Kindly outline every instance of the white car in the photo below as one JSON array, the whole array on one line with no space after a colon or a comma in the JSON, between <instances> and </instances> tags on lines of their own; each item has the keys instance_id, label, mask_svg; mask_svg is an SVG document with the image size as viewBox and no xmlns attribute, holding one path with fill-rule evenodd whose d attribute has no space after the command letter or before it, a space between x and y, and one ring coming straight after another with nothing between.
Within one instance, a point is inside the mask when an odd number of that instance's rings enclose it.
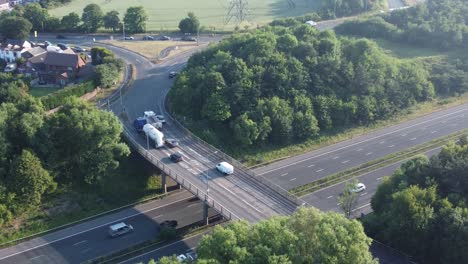
<instances>
[{"instance_id":1,"label":"white car","mask_svg":"<svg viewBox=\"0 0 468 264\"><path fill-rule=\"evenodd\" d=\"M166 123L165 117L162 115L155 115L155 116L159 121L160 122L164 124Z\"/></svg>"},{"instance_id":2,"label":"white car","mask_svg":"<svg viewBox=\"0 0 468 264\"><path fill-rule=\"evenodd\" d=\"M305 22L305 23L311 26L315 26L318 24L314 21L310 20L308 21Z\"/></svg>"},{"instance_id":3,"label":"white car","mask_svg":"<svg viewBox=\"0 0 468 264\"><path fill-rule=\"evenodd\" d=\"M221 162L216 165L216 169L222 173L226 175L229 175L234 173L234 167L230 164L226 162Z\"/></svg>"},{"instance_id":4,"label":"white car","mask_svg":"<svg viewBox=\"0 0 468 264\"><path fill-rule=\"evenodd\" d=\"M189 259L183 254L177 256L177 260L180 262L183 262Z\"/></svg>"},{"instance_id":5,"label":"white car","mask_svg":"<svg viewBox=\"0 0 468 264\"><path fill-rule=\"evenodd\" d=\"M356 185L353 189L349 190L354 193L358 193L363 191L366 190L366 186L362 183L360 183L356 184Z\"/></svg>"}]
</instances>

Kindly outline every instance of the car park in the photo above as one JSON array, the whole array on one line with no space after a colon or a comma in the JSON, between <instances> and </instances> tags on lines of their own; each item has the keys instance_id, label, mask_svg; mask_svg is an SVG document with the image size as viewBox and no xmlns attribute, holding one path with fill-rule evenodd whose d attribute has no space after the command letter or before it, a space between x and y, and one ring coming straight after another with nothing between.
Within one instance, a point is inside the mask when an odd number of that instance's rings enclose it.
<instances>
[{"instance_id":1,"label":"car park","mask_svg":"<svg viewBox=\"0 0 468 264\"><path fill-rule=\"evenodd\" d=\"M171 71L169 74L169 78L175 78L173 77L177 76L178 73L174 71Z\"/></svg>"},{"instance_id":2,"label":"car park","mask_svg":"<svg viewBox=\"0 0 468 264\"><path fill-rule=\"evenodd\" d=\"M123 39L125 40L134 40L134 37L132 36L128 36Z\"/></svg>"},{"instance_id":3,"label":"car park","mask_svg":"<svg viewBox=\"0 0 468 264\"><path fill-rule=\"evenodd\" d=\"M183 159L183 155L179 152L174 152L176 153L172 153L170 156L170 158L173 162L177 162L175 163L182 161Z\"/></svg>"},{"instance_id":4,"label":"car park","mask_svg":"<svg viewBox=\"0 0 468 264\"><path fill-rule=\"evenodd\" d=\"M154 40L154 37L147 35L143 37L143 40Z\"/></svg>"},{"instance_id":5,"label":"car park","mask_svg":"<svg viewBox=\"0 0 468 264\"><path fill-rule=\"evenodd\" d=\"M216 165L216 169L222 173L226 175L229 175L234 173L234 167L232 165L228 163L223 161L224 162L221 162Z\"/></svg>"},{"instance_id":6,"label":"car park","mask_svg":"<svg viewBox=\"0 0 468 264\"><path fill-rule=\"evenodd\" d=\"M166 41L171 40L171 37L167 36L163 36L159 37L159 41L160 40Z\"/></svg>"},{"instance_id":7,"label":"car park","mask_svg":"<svg viewBox=\"0 0 468 264\"><path fill-rule=\"evenodd\" d=\"M350 190L350 191L354 193L358 193L363 191L367 188L366 187L363 183L359 183L357 184L356 185L356 186Z\"/></svg>"},{"instance_id":8,"label":"car park","mask_svg":"<svg viewBox=\"0 0 468 264\"><path fill-rule=\"evenodd\" d=\"M170 148L173 148L178 147L179 143L179 141L175 139L168 138L164 140L166 145Z\"/></svg>"},{"instance_id":9,"label":"car park","mask_svg":"<svg viewBox=\"0 0 468 264\"><path fill-rule=\"evenodd\" d=\"M115 237L123 235L129 233L133 231L133 226L125 223L123 222L122 222L109 226L109 231L108 229L109 234L111 237Z\"/></svg>"}]
</instances>

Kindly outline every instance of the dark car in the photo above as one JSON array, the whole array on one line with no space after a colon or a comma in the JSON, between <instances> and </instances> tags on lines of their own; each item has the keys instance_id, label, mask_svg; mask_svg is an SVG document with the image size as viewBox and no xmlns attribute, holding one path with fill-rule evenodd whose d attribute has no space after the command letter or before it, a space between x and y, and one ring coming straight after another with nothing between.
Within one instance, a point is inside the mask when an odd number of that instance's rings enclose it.
<instances>
[{"instance_id":1,"label":"dark car","mask_svg":"<svg viewBox=\"0 0 468 264\"><path fill-rule=\"evenodd\" d=\"M179 223L175 220L165 220L167 221L163 221L160 225L161 228L176 228L178 224Z\"/></svg>"},{"instance_id":2,"label":"dark car","mask_svg":"<svg viewBox=\"0 0 468 264\"><path fill-rule=\"evenodd\" d=\"M183 41L189 41L193 42L197 41L197 39L193 37L187 36L185 36L180 39Z\"/></svg>"},{"instance_id":3,"label":"dark car","mask_svg":"<svg viewBox=\"0 0 468 264\"><path fill-rule=\"evenodd\" d=\"M128 36L123 39L125 40L134 40L134 37L132 36Z\"/></svg>"},{"instance_id":4,"label":"dark car","mask_svg":"<svg viewBox=\"0 0 468 264\"><path fill-rule=\"evenodd\" d=\"M58 43L57 45L60 49L65 50L69 48L68 45L67 45L63 43Z\"/></svg>"},{"instance_id":5,"label":"dark car","mask_svg":"<svg viewBox=\"0 0 468 264\"><path fill-rule=\"evenodd\" d=\"M66 39L66 36L60 34L55 37L58 39Z\"/></svg>"},{"instance_id":6,"label":"dark car","mask_svg":"<svg viewBox=\"0 0 468 264\"><path fill-rule=\"evenodd\" d=\"M143 40L154 40L154 37L147 35L143 37Z\"/></svg>"},{"instance_id":7,"label":"dark car","mask_svg":"<svg viewBox=\"0 0 468 264\"><path fill-rule=\"evenodd\" d=\"M179 145L179 141L175 139L173 139L167 138L169 139L165 139L165 143L168 147L173 148L177 147Z\"/></svg>"},{"instance_id":8,"label":"dark car","mask_svg":"<svg viewBox=\"0 0 468 264\"><path fill-rule=\"evenodd\" d=\"M72 50L77 53L85 52L86 50L87 49L77 46L73 47L72 46Z\"/></svg>"},{"instance_id":9,"label":"dark car","mask_svg":"<svg viewBox=\"0 0 468 264\"><path fill-rule=\"evenodd\" d=\"M175 152L177 153L174 153L170 155L170 159L175 162L179 162L183 160L183 156L182 155L180 152Z\"/></svg>"},{"instance_id":10,"label":"dark car","mask_svg":"<svg viewBox=\"0 0 468 264\"><path fill-rule=\"evenodd\" d=\"M47 48L47 46L51 46L52 44L52 43L48 41L44 41L44 44Z\"/></svg>"},{"instance_id":11,"label":"dark car","mask_svg":"<svg viewBox=\"0 0 468 264\"><path fill-rule=\"evenodd\" d=\"M169 78L174 78L178 73L174 71L171 71L169 74Z\"/></svg>"},{"instance_id":12,"label":"dark car","mask_svg":"<svg viewBox=\"0 0 468 264\"><path fill-rule=\"evenodd\" d=\"M161 40L166 41L167 40L171 40L171 37L167 36L162 36L158 39Z\"/></svg>"}]
</instances>

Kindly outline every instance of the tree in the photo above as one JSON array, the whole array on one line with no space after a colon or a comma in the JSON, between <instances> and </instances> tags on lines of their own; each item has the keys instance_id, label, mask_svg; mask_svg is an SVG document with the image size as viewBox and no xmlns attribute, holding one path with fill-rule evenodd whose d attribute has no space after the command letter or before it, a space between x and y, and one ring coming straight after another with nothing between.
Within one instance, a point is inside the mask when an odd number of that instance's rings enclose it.
<instances>
[{"instance_id":1,"label":"tree","mask_svg":"<svg viewBox=\"0 0 468 264\"><path fill-rule=\"evenodd\" d=\"M31 22L33 30L42 31L46 30L45 29L46 24L49 17L48 10L44 8L38 3L31 3L27 5L26 4L24 11L24 18L28 19Z\"/></svg>"},{"instance_id":2,"label":"tree","mask_svg":"<svg viewBox=\"0 0 468 264\"><path fill-rule=\"evenodd\" d=\"M355 189L358 182L355 178L352 182L347 182L343 191L338 198L338 203L347 218L351 218L353 210L357 204L359 196L358 195L353 189Z\"/></svg>"},{"instance_id":3,"label":"tree","mask_svg":"<svg viewBox=\"0 0 468 264\"><path fill-rule=\"evenodd\" d=\"M15 39L27 39L32 28L32 24L27 20L21 17L14 16L10 16L5 18L0 21L0 31L2 35L6 38Z\"/></svg>"},{"instance_id":4,"label":"tree","mask_svg":"<svg viewBox=\"0 0 468 264\"><path fill-rule=\"evenodd\" d=\"M148 17L145 10L144 10L143 6L137 6L133 7L129 7L126 11L124 18L125 28L129 33L141 33L146 31L146 22L148 19Z\"/></svg>"},{"instance_id":5,"label":"tree","mask_svg":"<svg viewBox=\"0 0 468 264\"><path fill-rule=\"evenodd\" d=\"M82 18L83 24L84 27L87 33L93 33L97 31L97 29L101 27L103 23L103 13L99 5L95 4L88 4L83 10Z\"/></svg>"},{"instance_id":6,"label":"tree","mask_svg":"<svg viewBox=\"0 0 468 264\"><path fill-rule=\"evenodd\" d=\"M220 93L215 93L210 96L206 101L206 102L201 111L203 116L207 118L212 121L224 121L230 117L231 116L229 104L225 101L224 97L219 94Z\"/></svg>"},{"instance_id":7,"label":"tree","mask_svg":"<svg viewBox=\"0 0 468 264\"><path fill-rule=\"evenodd\" d=\"M45 24L45 30L49 32L57 32L62 30L61 20L58 18L53 16L49 16Z\"/></svg>"},{"instance_id":8,"label":"tree","mask_svg":"<svg viewBox=\"0 0 468 264\"><path fill-rule=\"evenodd\" d=\"M200 27L200 23L198 19L193 12L189 12L186 18L182 19L179 23L179 28L182 33L198 33L198 31Z\"/></svg>"},{"instance_id":9,"label":"tree","mask_svg":"<svg viewBox=\"0 0 468 264\"><path fill-rule=\"evenodd\" d=\"M112 32L115 32L117 28L119 28L121 24L118 11L112 10L114 11L111 11L107 12L103 18L104 26L107 29L112 29Z\"/></svg>"},{"instance_id":10,"label":"tree","mask_svg":"<svg viewBox=\"0 0 468 264\"><path fill-rule=\"evenodd\" d=\"M91 56L93 65L98 65L104 63L104 60L109 59L114 59L114 54L109 49L102 47L93 47L91 50Z\"/></svg>"},{"instance_id":11,"label":"tree","mask_svg":"<svg viewBox=\"0 0 468 264\"><path fill-rule=\"evenodd\" d=\"M78 14L74 12L72 12L67 15L63 16L61 20L61 24L64 30L67 31L71 32L75 32L79 29L79 25L81 21L81 20Z\"/></svg>"},{"instance_id":12,"label":"tree","mask_svg":"<svg viewBox=\"0 0 468 264\"><path fill-rule=\"evenodd\" d=\"M246 113L244 113L234 120L232 124L233 131L233 135L236 141L243 145L250 145L254 143L257 139L259 135L259 131L257 125L254 121L250 119Z\"/></svg>"},{"instance_id":13,"label":"tree","mask_svg":"<svg viewBox=\"0 0 468 264\"><path fill-rule=\"evenodd\" d=\"M48 139L50 146L48 154L48 159L54 171L60 171L60 177L76 184L87 185L96 185L113 170L117 168L119 164L119 158L129 155L129 150L128 146L121 142L121 134L123 130L122 124L117 120L116 116L106 111L99 110L90 105L75 98L71 98L64 103L62 108L48 120Z\"/></svg>"},{"instance_id":14,"label":"tree","mask_svg":"<svg viewBox=\"0 0 468 264\"><path fill-rule=\"evenodd\" d=\"M27 150L23 150L20 156L14 160L10 168L10 173L7 179L9 190L15 192L20 203L26 205L35 205L40 204L43 194L53 191L56 187L56 183L52 179L47 170L42 167L41 162L33 153Z\"/></svg>"},{"instance_id":15,"label":"tree","mask_svg":"<svg viewBox=\"0 0 468 264\"><path fill-rule=\"evenodd\" d=\"M108 88L115 84L117 80L119 74L119 70L118 69L115 65L105 63L107 64L101 64L97 66L96 67L96 79L97 85L98 85L103 88Z\"/></svg>"}]
</instances>

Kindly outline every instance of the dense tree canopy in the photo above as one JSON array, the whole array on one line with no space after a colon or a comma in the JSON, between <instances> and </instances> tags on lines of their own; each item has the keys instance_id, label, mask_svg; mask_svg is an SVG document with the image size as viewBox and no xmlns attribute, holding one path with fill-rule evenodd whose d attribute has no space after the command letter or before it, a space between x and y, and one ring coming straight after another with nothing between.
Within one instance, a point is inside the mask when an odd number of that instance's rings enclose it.
<instances>
[{"instance_id":1,"label":"dense tree canopy","mask_svg":"<svg viewBox=\"0 0 468 264\"><path fill-rule=\"evenodd\" d=\"M148 19L148 17L145 10L144 10L143 6L135 6L133 7L129 7L126 11L124 18L125 28L126 31L130 33L141 33L146 31L146 22Z\"/></svg>"},{"instance_id":2,"label":"dense tree canopy","mask_svg":"<svg viewBox=\"0 0 468 264\"><path fill-rule=\"evenodd\" d=\"M95 4L88 4L83 10L82 16L83 26L87 33L92 33L96 32L98 28L100 28L103 24L103 17L104 15L99 5Z\"/></svg>"},{"instance_id":3,"label":"dense tree canopy","mask_svg":"<svg viewBox=\"0 0 468 264\"><path fill-rule=\"evenodd\" d=\"M70 32L75 32L79 30L80 28L80 24L81 20L79 15L77 13L73 12L72 12L67 15L63 16L61 20L61 26L65 31Z\"/></svg>"},{"instance_id":4,"label":"dense tree canopy","mask_svg":"<svg viewBox=\"0 0 468 264\"><path fill-rule=\"evenodd\" d=\"M7 16L9 17L5 17L0 20L0 32L4 37L12 39L27 39L32 28L32 24L26 19L21 17L13 16Z\"/></svg>"},{"instance_id":5,"label":"dense tree canopy","mask_svg":"<svg viewBox=\"0 0 468 264\"><path fill-rule=\"evenodd\" d=\"M459 144L451 143L444 147L440 153L429 159L425 156L416 157L406 162L389 178L385 178L372 199L371 204L375 214L366 220L366 229L372 236L406 252L414 256L423 263L468 263L468 178L466 172L468 168L468 145L465 137Z\"/></svg>"},{"instance_id":6,"label":"dense tree canopy","mask_svg":"<svg viewBox=\"0 0 468 264\"><path fill-rule=\"evenodd\" d=\"M420 65L390 57L382 52L374 42L363 39L353 39L339 38L331 31L319 32L312 27L303 24L293 27L269 27L243 34L236 34L204 52L195 55L188 61L188 67L178 76L169 98L175 112L197 122L207 120L209 125L218 131L222 141L241 145L260 144L264 142L283 144L296 140L304 140L333 129L361 124L365 125L390 116L402 109L423 101L430 100L434 95L434 89L426 70ZM225 130L228 126L234 130Z\"/></svg>"},{"instance_id":7,"label":"dense tree canopy","mask_svg":"<svg viewBox=\"0 0 468 264\"><path fill-rule=\"evenodd\" d=\"M113 10L106 13L103 18L103 23L105 28L110 29L114 32L121 26L121 24L118 11Z\"/></svg>"},{"instance_id":8,"label":"dense tree canopy","mask_svg":"<svg viewBox=\"0 0 468 264\"><path fill-rule=\"evenodd\" d=\"M182 19L179 24L179 28L182 33L197 33L200 27L200 23L198 19L193 12L189 12L186 18Z\"/></svg>"}]
</instances>

